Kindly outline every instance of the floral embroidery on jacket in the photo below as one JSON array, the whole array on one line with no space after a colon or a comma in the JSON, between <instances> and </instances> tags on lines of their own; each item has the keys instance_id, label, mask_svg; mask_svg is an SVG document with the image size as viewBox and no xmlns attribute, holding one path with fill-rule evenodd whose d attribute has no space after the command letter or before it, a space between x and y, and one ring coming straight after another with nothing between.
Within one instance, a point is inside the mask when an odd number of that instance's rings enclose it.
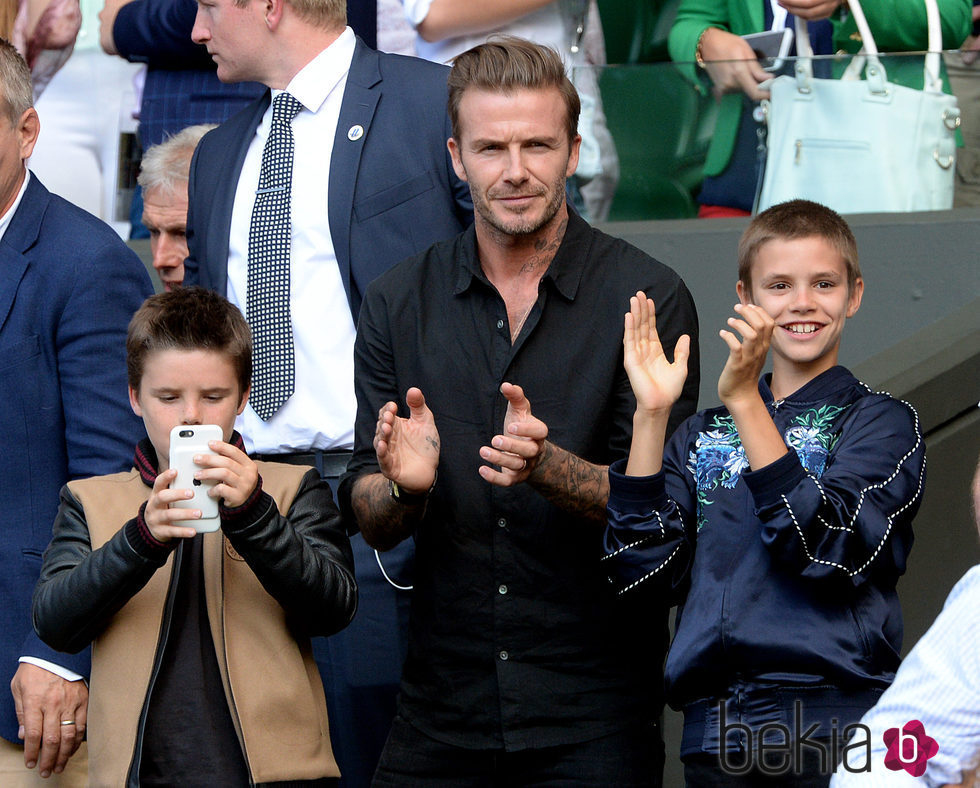
<instances>
[{"instance_id":1,"label":"floral embroidery on jacket","mask_svg":"<svg viewBox=\"0 0 980 788\"><path fill-rule=\"evenodd\" d=\"M719 486L729 490L735 487L743 471L749 467L741 441L731 415L714 416L709 430L698 433L693 450L689 452L687 469L695 480L697 493L697 531L706 523L705 508L712 504L712 494ZM839 432L832 431L837 418L846 408L832 405L824 405L819 408L808 409L793 418L783 435L785 443L797 453L801 463L808 473L819 478L824 473L828 457L839 437Z\"/></svg>"},{"instance_id":2,"label":"floral embroidery on jacket","mask_svg":"<svg viewBox=\"0 0 980 788\"><path fill-rule=\"evenodd\" d=\"M735 487L743 469L749 467L732 416L715 416L709 431L699 433L695 442L694 450L689 453L688 470L696 480L697 498L697 528L699 532L706 522L704 508L712 503L710 494L720 485L727 490Z\"/></svg>"},{"instance_id":3,"label":"floral embroidery on jacket","mask_svg":"<svg viewBox=\"0 0 980 788\"><path fill-rule=\"evenodd\" d=\"M796 416L784 434L784 440L788 446L796 451L801 463L808 473L818 478L822 476L826 466L826 462L839 437L839 432L831 432L838 415L847 408L825 404L818 409L809 409Z\"/></svg>"}]
</instances>

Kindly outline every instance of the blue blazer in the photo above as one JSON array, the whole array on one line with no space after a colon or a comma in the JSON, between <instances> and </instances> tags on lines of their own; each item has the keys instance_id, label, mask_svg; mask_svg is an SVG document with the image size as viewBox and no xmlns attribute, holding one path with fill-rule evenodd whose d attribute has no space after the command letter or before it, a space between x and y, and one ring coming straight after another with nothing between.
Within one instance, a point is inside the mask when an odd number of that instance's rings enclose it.
<instances>
[{"instance_id":1,"label":"blue blazer","mask_svg":"<svg viewBox=\"0 0 980 788\"><path fill-rule=\"evenodd\" d=\"M52 651L35 636L31 622L31 598L58 506L60 489L68 480L131 468L134 445L145 432L129 406L126 381L125 338L129 319L152 289L145 267L114 231L93 216L49 192L32 174L28 187L0 243L0 497L5 511L0 541L0 735L16 744L18 727L9 685L21 656L35 656L88 675L88 652L71 656Z\"/></svg>"},{"instance_id":2,"label":"blue blazer","mask_svg":"<svg viewBox=\"0 0 980 788\"><path fill-rule=\"evenodd\" d=\"M399 261L463 230L473 219L468 186L456 177L445 142L451 134L446 108L448 68L419 59L373 51L358 38L347 82L331 156L327 216L339 267L355 323L365 288L373 279ZM187 235L189 254L185 267L185 281L226 293L230 223L235 193L246 152L271 98L268 90L259 100L204 137L195 152L190 171ZM364 130L357 140L348 139L348 131L357 124Z\"/></svg>"}]
</instances>

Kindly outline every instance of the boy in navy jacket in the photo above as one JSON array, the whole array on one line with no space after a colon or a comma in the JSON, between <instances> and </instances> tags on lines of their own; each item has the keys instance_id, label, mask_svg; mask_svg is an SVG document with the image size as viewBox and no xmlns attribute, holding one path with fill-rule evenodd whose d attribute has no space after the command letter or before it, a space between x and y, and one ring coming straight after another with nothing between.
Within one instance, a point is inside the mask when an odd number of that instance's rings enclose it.
<instances>
[{"instance_id":1,"label":"boy in navy jacket","mask_svg":"<svg viewBox=\"0 0 980 788\"><path fill-rule=\"evenodd\" d=\"M719 334L730 350L717 387L723 406L694 414L663 446L667 417L686 377L687 342L681 338L669 363L657 337L653 302L638 292L625 319L625 364L637 401L630 458L611 466L605 553L623 593L652 585L679 600L676 631L665 670L668 702L685 713L682 753L688 785L826 785L853 726L893 679L898 664L903 625L895 587L912 544L912 519L919 505L924 482L924 443L913 407L867 388L836 362L845 321L859 310L863 289L854 237L843 218L821 204L798 200L772 207L753 220L740 240L736 314ZM773 373L759 377L771 348Z\"/></svg>"}]
</instances>

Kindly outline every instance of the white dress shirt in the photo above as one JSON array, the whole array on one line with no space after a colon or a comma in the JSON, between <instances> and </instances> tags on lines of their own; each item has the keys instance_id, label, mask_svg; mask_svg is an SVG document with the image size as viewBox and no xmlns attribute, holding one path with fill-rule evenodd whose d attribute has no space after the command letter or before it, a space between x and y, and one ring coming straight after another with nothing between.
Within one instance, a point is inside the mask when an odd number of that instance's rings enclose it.
<instances>
[{"instance_id":1,"label":"white dress shirt","mask_svg":"<svg viewBox=\"0 0 980 788\"><path fill-rule=\"evenodd\" d=\"M940 615L904 660L893 683L860 722L871 730L871 768L869 772L850 772L840 765L831 782L832 788L889 788L902 786L932 788L948 784L957 784L970 777L980 761L980 565L969 570L951 591ZM926 734L938 742L938 752L927 761L925 774L915 778L904 770L893 771L883 766L886 750L882 734L890 728L902 729L910 720L920 720ZM867 751L862 747L852 750L853 768L863 768Z\"/></svg>"},{"instance_id":2,"label":"white dress shirt","mask_svg":"<svg viewBox=\"0 0 980 788\"><path fill-rule=\"evenodd\" d=\"M0 239L2 239L14 216L21 202L31 176L30 171L25 168L25 176L17 195L9 208L0 218Z\"/></svg>"},{"instance_id":3,"label":"white dress shirt","mask_svg":"<svg viewBox=\"0 0 980 788\"><path fill-rule=\"evenodd\" d=\"M295 391L281 409L264 423L249 405L235 423L249 453L279 453L317 449L351 449L356 406L353 388L353 350L355 328L337 262L328 222L328 180L334 138L356 39L349 26L335 42L295 75L286 88L304 107L292 122L295 145L291 192L290 304L295 353ZM248 238L263 149L269 133L272 111L271 102L246 153L234 201L229 242L227 297L246 313Z\"/></svg>"}]
</instances>

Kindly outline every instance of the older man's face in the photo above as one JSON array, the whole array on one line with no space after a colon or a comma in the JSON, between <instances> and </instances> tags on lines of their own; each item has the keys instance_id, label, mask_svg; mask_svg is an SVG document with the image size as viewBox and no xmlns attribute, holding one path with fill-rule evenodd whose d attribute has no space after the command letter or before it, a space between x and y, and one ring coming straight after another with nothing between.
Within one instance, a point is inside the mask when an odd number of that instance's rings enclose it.
<instances>
[{"instance_id":1,"label":"older man's face","mask_svg":"<svg viewBox=\"0 0 980 788\"><path fill-rule=\"evenodd\" d=\"M180 286L184 277L184 262L188 254L186 238L186 222L188 201L186 189L167 190L155 188L144 191L144 205L142 221L149 231L154 268L159 275L164 287L168 291Z\"/></svg>"}]
</instances>

